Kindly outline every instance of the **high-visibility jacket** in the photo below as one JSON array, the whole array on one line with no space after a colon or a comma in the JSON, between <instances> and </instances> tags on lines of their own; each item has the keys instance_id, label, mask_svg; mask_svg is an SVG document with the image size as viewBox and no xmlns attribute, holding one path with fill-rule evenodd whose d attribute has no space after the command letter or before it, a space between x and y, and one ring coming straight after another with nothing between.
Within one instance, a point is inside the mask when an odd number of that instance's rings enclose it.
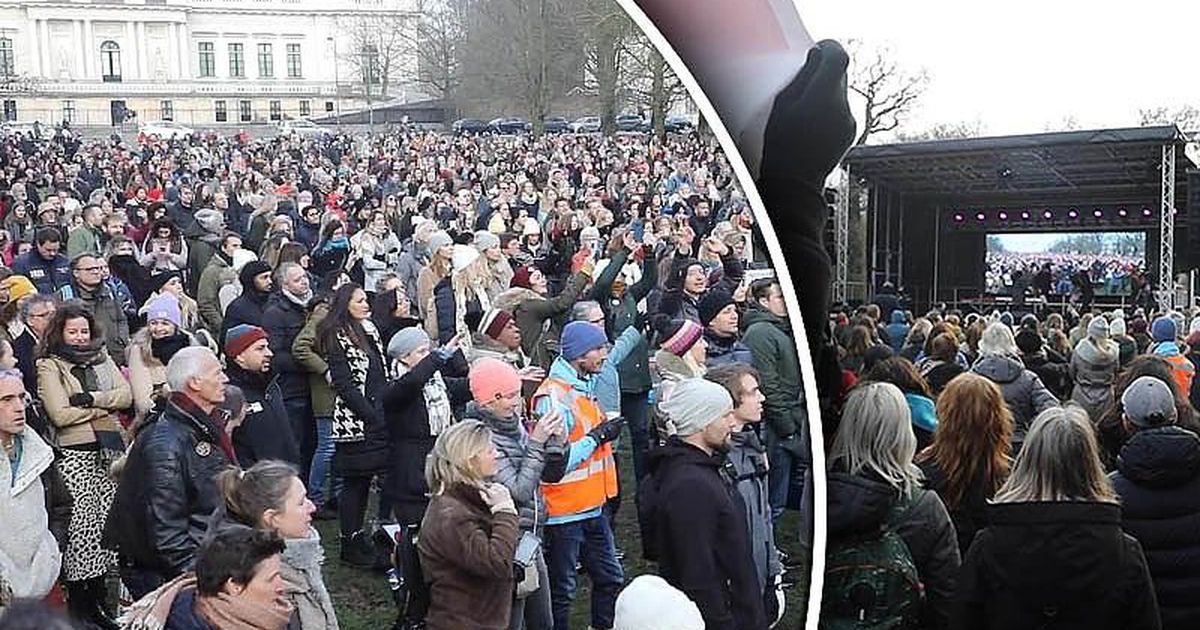
<instances>
[{"instance_id":1,"label":"high-visibility jacket","mask_svg":"<svg viewBox=\"0 0 1200 630\"><path fill-rule=\"evenodd\" d=\"M1181 354L1172 354L1170 355L1158 355L1172 364L1172 375L1179 387L1182 395L1186 398L1190 391L1195 372L1195 368L1189 359L1185 356Z\"/></svg>"},{"instance_id":2,"label":"high-visibility jacket","mask_svg":"<svg viewBox=\"0 0 1200 630\"><path fill-rule=\"evenodd\" d=\"M598 447L590 457L573 470L568 471L561 480L555 483L543 483L541 487L546 501L548 515L552 518L582 513L599 508L609 499L617 496L618 482L611 444L605 444ZM567 438L568 444L584 439L590 431L604 421L604 416L596 401L580 393L567 382L553 378L547 378L535 392L534 401L545 396L568 408L574 421Z\"/></svg>"}]
</instances>

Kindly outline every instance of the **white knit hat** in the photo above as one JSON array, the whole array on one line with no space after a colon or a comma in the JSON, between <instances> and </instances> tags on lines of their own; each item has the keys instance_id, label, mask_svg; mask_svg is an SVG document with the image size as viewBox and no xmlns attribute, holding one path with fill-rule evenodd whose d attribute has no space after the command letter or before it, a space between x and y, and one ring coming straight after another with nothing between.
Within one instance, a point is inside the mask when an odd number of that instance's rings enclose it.
<instances>
[{"instance_id":1,"label":"white knit hat","mask_svg":"<svg viewBox=\"0 0 1200 630\"><path fill-rule=\"evenodd\" d=\"M661 409L673 423L679 436L686 437L703 431L707 426L734 410L733 399L726 388L714 382L701 378L692 378L680 381L671 393L670 398L661 402Z\"/></svg>"},{"instance_id":2,"label":"white knit hat","mask_svg":"<svg viewBox=\"0 0 1200 630\"><path fill-rule=\"evenodd\" d=\"M631 581L621 592L616 600L613 630L704 630L705 623L696 605L681 591L675 588L658 575L644 574Z\"/></svg>"}]
</instances>

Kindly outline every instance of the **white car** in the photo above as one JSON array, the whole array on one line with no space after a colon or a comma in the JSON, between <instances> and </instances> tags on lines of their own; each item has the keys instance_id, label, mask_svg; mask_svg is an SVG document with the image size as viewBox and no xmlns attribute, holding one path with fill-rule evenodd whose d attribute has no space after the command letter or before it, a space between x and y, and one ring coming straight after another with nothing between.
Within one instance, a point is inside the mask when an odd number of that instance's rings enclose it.
<instances>
[{"instance_id":1,"label":"white car","mask_svg":"<svg viewBox=\"0 0 1200 630\"><path fill-rule=\"evenodd\" d=\"M184 138L195 133L195 130L182 124L171 121L144 122L139 128L139 133L148 136L156 136L162 139L167 139Z\"/></svg>"},{"instance_id":2,"label":"white car","mask_svg":"<svg viewBox=\"0 0 1200 630\"><path fill-rule=\"evenodd\" d=\"M601 118L594 116L581 117L570 124L571 131L578 133L590 133L599 132L601 128Z\"/></svg>"},{"instance_id":3,"label":"white car","mask_svg":"<svg viewBox=\"0 0 1200 630\"><path fill-rule=\"evenodd\" d=\"M298 119L294 120L285 120L279 123L279 133L282 135L288 135L295 134L300 137L307 137L320 138L333 134L328 128L322 127L308 120Z\"/></svg>"}]
</instances>

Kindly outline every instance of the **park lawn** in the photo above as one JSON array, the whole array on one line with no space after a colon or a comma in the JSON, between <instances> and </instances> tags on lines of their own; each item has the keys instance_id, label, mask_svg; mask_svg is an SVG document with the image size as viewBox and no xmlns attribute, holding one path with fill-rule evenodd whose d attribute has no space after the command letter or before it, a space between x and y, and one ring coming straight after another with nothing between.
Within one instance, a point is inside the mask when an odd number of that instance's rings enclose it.
<instances>
[{"instance_id":1,"label":"park lawn","mask_svg":"<svg viewBox=\"0 0 1200 630\"><path fill-rule=\"evenodd\" d=\"M340 626L344 630L389 630L396 619L396 611L386 577L343 566L338 559L339 540L336 520L316 523L322 537L326 556L324 576L336 609ZM639 575L653 572L653 565L643 559L632 490L623 493L621 508L617 515L617 546L626 553L623 562L627 581ZM787 590L787 612L777 628L787 630L802 628L807 584L806 580ZM586 630L589 624L590 584L585 576L579 576L580 587L572 613L572 629ZM780 538L778 544L789 554L802 553L795 540L799 522L798 514L788 512L779 528ZM632 460L626 439L617 454L620 459L621 485L623 489L634 489ZM368 519L376 514L373 500L368 510Z\"/></svg>"}]
</instances>

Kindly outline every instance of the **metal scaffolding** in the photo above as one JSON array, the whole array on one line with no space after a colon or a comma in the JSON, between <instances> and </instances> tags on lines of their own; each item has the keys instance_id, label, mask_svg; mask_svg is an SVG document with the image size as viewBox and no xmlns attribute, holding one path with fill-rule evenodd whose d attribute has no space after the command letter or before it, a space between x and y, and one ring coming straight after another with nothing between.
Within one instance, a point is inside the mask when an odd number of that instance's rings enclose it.
<instances>
[{"instance_id":1,"label":"metal scaffolding","mask_svg":"<svg viewBox=\"0 0 1200 630\"><path fill-rule=\"evenodd\" d=\"M844 170L845 177L843 186L840 192L834 215L835 249L836 256L835 267L835 277L833 289L835 301L845 303L847 299L848 287L849 212L853 191L853 184L850 169L847 165Z\"/></svg>"},{"instance_id":2,"label":"metal scaffolding","mask_svg":"<svg viewBox=\"0 0 1200 630\"><path fill-rule=\"evenodd\" d=\"M1162 146L1161 177L1160 237L1158 292L1158 301L1162 308L1174 308L1176 299L1175 282L1173 268L1174 240L1176 146L1173 141Z\"/></svg>"}]
</instances>

